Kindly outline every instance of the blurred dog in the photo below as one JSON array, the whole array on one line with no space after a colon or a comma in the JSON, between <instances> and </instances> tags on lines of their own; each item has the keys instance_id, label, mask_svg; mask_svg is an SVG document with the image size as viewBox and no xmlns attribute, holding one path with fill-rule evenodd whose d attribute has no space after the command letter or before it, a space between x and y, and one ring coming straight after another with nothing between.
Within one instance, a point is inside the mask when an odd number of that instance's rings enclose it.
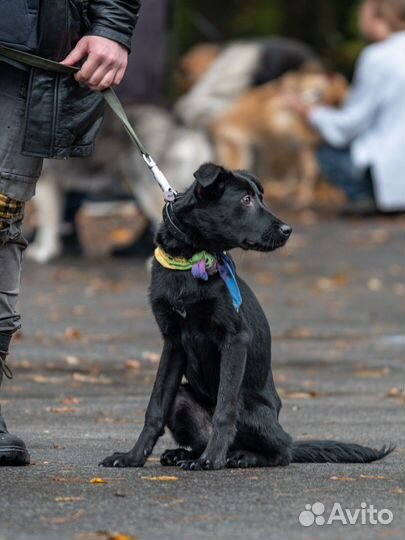
<instances>
[{"instance_id":1,"label":"blurred dog","mask_svg":"<svg viewBox=\"0 0 405 540\"><path fill-rule=\"evenodd\" d=\"M320 137L288 104L288 96L292 94L308 104L319 105L340 106L349 91L347 82L342 75L303 70L284 75L278 81L252 89L235 102L231 108L212 122L209 128L215 148L217 161L230 169L257 169L264 165L269 166L273 175L287 180L290 192L294 193L295 204L300 207L307 206L313 202L315 184L319 174L315 151L317 145L321 143Z\"/></svg>"}]
</instances>

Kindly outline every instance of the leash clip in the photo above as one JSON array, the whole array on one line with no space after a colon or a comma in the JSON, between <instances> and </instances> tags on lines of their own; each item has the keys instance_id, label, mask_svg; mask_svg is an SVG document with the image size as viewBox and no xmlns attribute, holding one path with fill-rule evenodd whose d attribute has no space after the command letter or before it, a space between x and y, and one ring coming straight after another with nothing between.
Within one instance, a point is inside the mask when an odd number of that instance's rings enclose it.
<instances>
[{"instance_id":1,"label":"leash clip","mask_svg":"<svg viewBox=\"0 0 405 540\"><path fill-rule=\"evenodd\" d=\"M163 173L158 167L150 155L142 153L142 157L150 170L156 182L157 182L163 193L165 201L169 202L173 202L177 197L177 193L171 186Z\"/></svg>"}]
</instances>

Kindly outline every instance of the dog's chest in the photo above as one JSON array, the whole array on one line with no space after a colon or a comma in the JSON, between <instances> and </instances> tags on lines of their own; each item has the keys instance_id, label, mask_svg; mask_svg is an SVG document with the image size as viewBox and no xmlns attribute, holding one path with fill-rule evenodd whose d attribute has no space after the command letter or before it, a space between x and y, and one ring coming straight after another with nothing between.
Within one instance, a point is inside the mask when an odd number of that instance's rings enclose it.
<instances>
[{"instance_id":1,"label":"dog's chest","mask_svg":"<svg viewBox=\"0 0 405 540\"><path fill-rule=\"evenodd\" d=\"M186 361L185 374L188 381L197 392L215 400L218 388L221 356L218 342L220 338L216 333L216 329L211 327L208 320L206 324L201 327L194 324L183 323L181 329L181 343L186 356Z\"/></svg>"}]
</instances>

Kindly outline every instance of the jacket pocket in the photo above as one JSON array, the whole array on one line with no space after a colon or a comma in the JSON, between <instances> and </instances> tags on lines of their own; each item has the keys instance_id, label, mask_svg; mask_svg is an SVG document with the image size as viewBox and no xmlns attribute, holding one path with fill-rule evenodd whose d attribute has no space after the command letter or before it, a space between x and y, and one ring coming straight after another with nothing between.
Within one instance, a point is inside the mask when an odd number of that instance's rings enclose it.
<instances>
[{"instance_id":1,"label":"jacket pocket","mask_svg":"<svg viewBox=\"0 0 405 540\"><path fill-rule=\"evenodd\" d=\"M7 44L25 47L28 47L32 34L35 29L33 26L35 23L35 18L28 8L27 0L0 0L1 9L0 26L0 41Z\"/></svg>"}]
</instances>

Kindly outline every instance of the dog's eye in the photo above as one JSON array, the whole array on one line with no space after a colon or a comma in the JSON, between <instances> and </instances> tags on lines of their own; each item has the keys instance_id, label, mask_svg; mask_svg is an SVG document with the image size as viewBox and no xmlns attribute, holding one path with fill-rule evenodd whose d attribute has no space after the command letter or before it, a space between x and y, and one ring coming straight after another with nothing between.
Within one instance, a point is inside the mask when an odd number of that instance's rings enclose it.
<instances>
[{"instance_id":1,"label":"dog's eye","mask_svg":"<svg viewBox=\"0 0 405 540\"><path fill-rule=\"evenodd\" d=\"M251 195L246 194L241 200L241 203L245 206L250 206L254 203L253 202Z\"/></svg>"}]
</instances>

